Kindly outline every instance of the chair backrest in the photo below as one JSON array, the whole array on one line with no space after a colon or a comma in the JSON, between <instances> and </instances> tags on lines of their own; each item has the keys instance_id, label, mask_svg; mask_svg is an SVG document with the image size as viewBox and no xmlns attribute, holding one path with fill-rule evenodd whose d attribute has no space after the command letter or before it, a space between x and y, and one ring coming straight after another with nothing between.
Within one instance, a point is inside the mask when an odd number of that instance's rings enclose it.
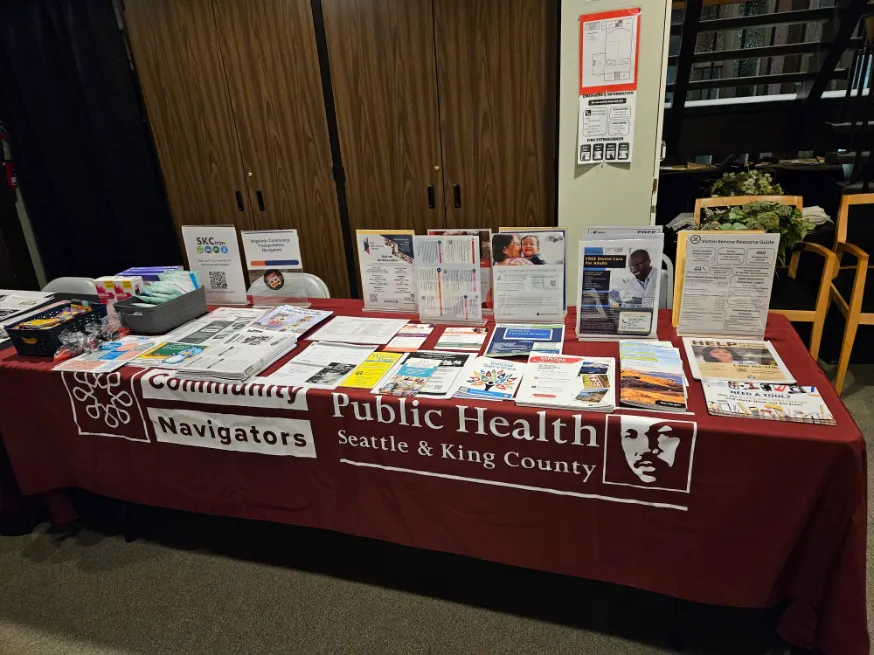
<instances>
[{"instance_id":1,"label":"chair backrest","mask_svg":"<svg viewBox=\"0 0 874 655\"><path fill-rule=\"evenodd\" d=\"M305 286L308 298L312 298L327 299L331 298L330 291L327 285L322 279L315 275L308 273L304 273L304 278Z\"/></svg>"},{"instance_id":2,"label":"chair backrest","mask_svg":"<svg viewBox=\"0 0 874 655\"><path fill-rule=\"evenodd\" d=\"M98 293L95 280L91 278L77 277L61 277L53 280L46 285L42 290L44 292L49 292L71 294L78 294L97 295Z\"/></svg>"},{"instance_id":3,"label":"chair backrest","mask_svg":"<svg viewBox=\"0 0 874 655\"><path fill-rule=\"evenodd\" d=\"M694 219L695 224L700 224L702 209L710 207L729 207L749 204L752 202L776 202L780 204L796 206L799 210L803 210L803 197L795 195L793 196L778 196L763 195L759 196L725 196L702 198L697 198L695 202Z\"/></svg>"},{"instance_id":4,"label":"chair backrest","mask_svg":"<svg viewBox=\"0 0 874 655\"><path fill-rule=\"evenodd\" d=\"M673 309L674 268L673 264L666 254L662 254L662 265L665 267L661 270L662 278L660 288L659 309Z\"/></svg>"},{"instance_id":5,"label":"chair backrest","mask_svg":"<svg viewBox=\"0 0 874 655\"><path fill-rule=\"evenodd\" d=\"M874 255L874 193L861 193L859 194L847 194L842 196L841 202L836 222L834 248L840 242L849 242ZM853 220L853 230L849 229L850 207L860 205L871 205L869 212L863 212L864 216L858 216L858 220Z\"/></svg>"}]
</instances>

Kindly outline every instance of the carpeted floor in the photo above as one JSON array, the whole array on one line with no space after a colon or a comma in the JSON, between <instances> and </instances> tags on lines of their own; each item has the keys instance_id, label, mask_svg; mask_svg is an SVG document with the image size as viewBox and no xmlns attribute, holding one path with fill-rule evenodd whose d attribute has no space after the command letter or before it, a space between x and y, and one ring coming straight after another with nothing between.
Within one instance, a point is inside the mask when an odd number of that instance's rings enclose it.
<instances>
[{"instance_id":1,"label":"carpeted floor","mask_svg":"<svg viewBox=\"0 0 874 655\"><path fill-rule=\"evenodd\" d=\"M142 515L143 537L127 545L107 517L112 508L92 499L94 511L78 530L53 533L43 526L30 536L0 538L0 655L14 654L197 653L216 655L227 653L583 653L597 655L637 655L675 652L667 645L675 601L666 597L601 583L578 580L328 533L283 526L151 510ZM774 632L777 613L688 605L686 653L754 655L781 651ZM869 441L874 437L874 367L858 367L844 399ZM869 564L869 589L874 590L874 578ZM874 615L869 592L869 620Z\"/></svg>"}]
</instances>

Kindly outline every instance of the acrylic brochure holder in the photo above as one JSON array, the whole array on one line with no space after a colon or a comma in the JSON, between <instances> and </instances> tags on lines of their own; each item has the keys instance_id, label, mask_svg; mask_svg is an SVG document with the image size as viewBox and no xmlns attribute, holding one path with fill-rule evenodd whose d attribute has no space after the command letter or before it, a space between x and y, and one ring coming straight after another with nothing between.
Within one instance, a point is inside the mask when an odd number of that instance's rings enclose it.
<instances>
[{"instance_id":1,"label":"acrylic brochure holder","mask_svg":"<svg viewBox=\"0 0 874 655\"><path fill-rule=\"evenodd\" d=\"M305 308L310 306L306 288L306 279L303 269L297 230L260 230L241 232L247 266L249 287L247 291L247 297L252 306L267 306L292 305Z\"/></svg>"},{"instance_id":2,"label":"acrylic brochure holder","mask_svg":"<svg viewBox=\"0 0 874 655\"><path fill-rule=\"evenodd\" d=\"M486 325L483 316L483 292L480 259L481 246L475 235L431 235L413 237L417 299L420 321L427 323L478 326Z\"/></svg>"},{"instance_id":3,"label":"acrylic brochure holder","mask_svg":"<svg viewBox=\"0 0 874 655\"><path fill-rule=\"evenodd\" d=\"M369 312L415 314L419 311L416 300L416 286L413 245L414 232L410 230L356 230L356 245L364 303L364 311Z\"/></svg>"}]
</instances>

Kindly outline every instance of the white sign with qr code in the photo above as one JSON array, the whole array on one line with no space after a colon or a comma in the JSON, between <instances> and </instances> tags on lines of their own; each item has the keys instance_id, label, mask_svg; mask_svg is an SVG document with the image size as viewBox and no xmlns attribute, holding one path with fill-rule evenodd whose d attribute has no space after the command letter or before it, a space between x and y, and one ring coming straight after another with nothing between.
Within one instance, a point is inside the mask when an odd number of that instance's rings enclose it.
<instances>
[{"instance_id":1,"label":"white sign with qr code","mask_svg":"<svg viewBox=\"0 0 874 655\"><path fill-rule=\"evenodd\" d=\"M203 286L205 287L207 303L213 305L247 305L247 289L243 275L236 228L232 226L198 226L184 225L182 231L189 269L198 272Z\"/></svg>"}]
</instances>

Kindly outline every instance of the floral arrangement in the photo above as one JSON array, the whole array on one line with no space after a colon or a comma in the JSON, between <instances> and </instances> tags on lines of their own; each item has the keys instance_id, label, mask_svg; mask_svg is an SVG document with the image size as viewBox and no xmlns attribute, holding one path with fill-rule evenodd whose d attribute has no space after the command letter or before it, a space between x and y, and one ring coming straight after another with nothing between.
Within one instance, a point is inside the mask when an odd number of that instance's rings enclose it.
<instances>
[{"instance_id":1,"label":"floral arrangement","mask_svg":"<svg viewBox=\"0 0 874 655\"><path fill-rule=\"evenodd\" d=\"M778 265L786 266L787 255L815 227L812 222L803 218L802 212L793 205L786 205L775 202L766 201L764 202L752 202L745 205L711 209L705 208L700 225L694 229L707 230L763 230L769 233L777 233L781 235L778 257Z\"/></svg>"},{"instance_id":2,"label":"floral arrangement","mask_svg":"<svg viewBox=\"0 0 874 655\"><path fill-rule=\"evenodd\" d=\"M726 173L711 186L710 196L744 196L767 195L784 195L784 191L781 185L775 182L770 173L763 173L754 169L748 169L735 173Z\"/></svg>"}]
</instances>

